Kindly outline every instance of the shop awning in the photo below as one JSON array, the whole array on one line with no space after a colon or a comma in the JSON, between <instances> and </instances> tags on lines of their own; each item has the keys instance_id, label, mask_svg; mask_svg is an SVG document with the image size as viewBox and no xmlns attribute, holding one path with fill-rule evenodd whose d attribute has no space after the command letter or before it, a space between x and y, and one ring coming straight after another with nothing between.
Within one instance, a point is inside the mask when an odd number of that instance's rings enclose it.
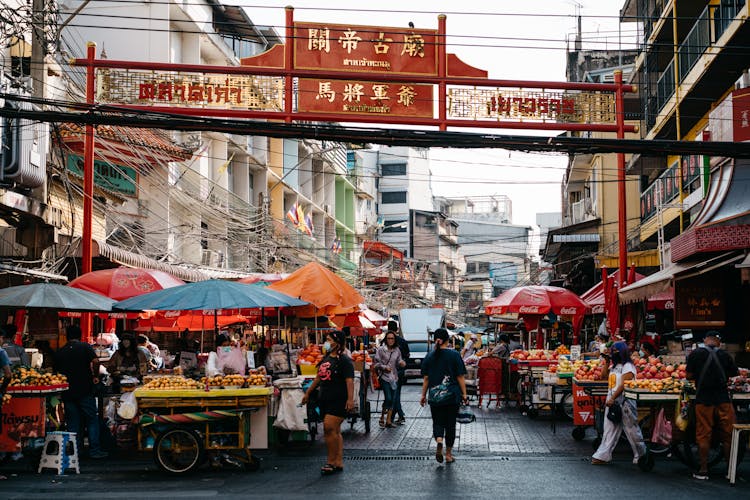
<instances>
[{"instance_id":1,"label":"shop awning","mask_svg":"<svg viewBox=\"0 0 750 500\"><path fill-rule=\"evenodd\" d=\"M191 282L204 281L210 279L236 279L246 277L249 273L229 270L199 267L194 267L183 264L174 264L158 261L149 257L114 246L98 240L93 240L98 250L98 255L102 256L116 263L126 266L140 268L159 270L170 274L185 281Z\"/></svg>"},{"instance_id":2,"label":"shop awning","mask_svg":"<svg viewBox=\"0 0 750 500\"><path fill-rule=\"evenodd\" d=\"M667 267L632 284L622 288L619 292L619 300L621 304L626 304L643 301L651 297L667 291L672 286L675 279L683 279L703 274L741 259L744 254L737 252L728 252L711 258L679 263L674 263Z\"/></svg>"}]
</instances>

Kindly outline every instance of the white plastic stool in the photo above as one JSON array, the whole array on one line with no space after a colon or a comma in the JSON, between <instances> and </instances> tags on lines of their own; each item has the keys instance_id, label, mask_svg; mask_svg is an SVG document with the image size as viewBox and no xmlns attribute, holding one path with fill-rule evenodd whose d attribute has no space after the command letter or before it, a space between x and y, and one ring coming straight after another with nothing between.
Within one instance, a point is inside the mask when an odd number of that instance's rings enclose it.
<instances>
[{"instance_id":1,"label":"white plastic stool","mask_svg":"<svg viewBox=\"0 0 750 500\"><path fill-rule=\"evenodd\" d=\"M37 473L41 473L43 469L48 468L55 469L59 476L69 469L74 469L77 474L80 474L79 466L79 462L77 450L76 433L72 432L63 432L56 431L47 433L41 459Z\"/></svg>"},{"instance_id":2,"label":"white plastic stool","mask_svg":"<svg viewBox=\"0 0 750 500\"><path fill-rule=\"evenodd\" d=\"M733 428L731 444L730 457L729 465L728 469L730 485L734 486L736 481L736 471L738 459L739 445L741 433L746 431L750 431L750 424L734 424Z\"/></svg>"}]
</instances>

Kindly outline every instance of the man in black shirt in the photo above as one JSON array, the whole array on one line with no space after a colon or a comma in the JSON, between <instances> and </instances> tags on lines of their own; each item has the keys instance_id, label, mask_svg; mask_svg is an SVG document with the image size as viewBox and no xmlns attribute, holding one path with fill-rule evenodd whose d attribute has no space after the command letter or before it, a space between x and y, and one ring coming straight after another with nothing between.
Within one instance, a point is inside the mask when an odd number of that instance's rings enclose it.
<instances>
[{"instance_id":1,"label":"man in black shirt","mask_svg":"<svg viewBox=\"0 0 750 500\"><path fill-rule=\"evenodd\" d=\"M717 426L723 445L723 450L728 464L731 445L732 428L735 421L734 410L728 390L727 383L728 378L738 375L737 367L729 354L719 348L721 341L718 331L710 331L705 334L704 343L705 347L698 349L691 354L687 361L687 378L695 380L696 390L695 408L696 428L696 442L699 448L700 468L693 476L697 480L708 480L708 455L711 443L713 427Z\"/></svg>"},{"instance_id":2,"label":"man in black shirt","mask_svg":"<svg viewBox=\"0 0 750 500\"><path fill-rule=\"evenodd\" d=\"M77 326L71 325L66 328L67 342L55 355L55 370L67 376L69 389L62 394L65 411L66 426L69 432L75 432L79 451L83 450L83 422L88 430L89 448L89 456L96 459L105 458L109 455L101 449L99 421L94 392L95 378L98 378L99 368L98 359L92 347L87 343L81 342L81 329Z\"/></svg>"}]
</instances>

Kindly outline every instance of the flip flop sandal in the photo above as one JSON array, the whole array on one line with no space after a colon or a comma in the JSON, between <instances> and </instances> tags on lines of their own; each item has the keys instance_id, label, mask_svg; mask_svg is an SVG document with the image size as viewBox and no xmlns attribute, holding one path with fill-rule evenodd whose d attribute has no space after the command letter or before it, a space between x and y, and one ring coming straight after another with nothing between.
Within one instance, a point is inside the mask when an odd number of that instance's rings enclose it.
<instances>
[{"instance_id":1,"label":"flip flop sandal","mask_svg":"<svg viewBox=\"0 0 750 500\"><path fill-rule=\"evenodd\" d=\"M441 443L437 443L435 458L438 463L443 463L444 458L442 453L443 449L443 444Z\"/></svg>"},{"instance_id":2,"label":"flip flop sandal","mask_svg":"<svg viewBox=\"0 0 750 500\"><path fill-rule=\"evenodd\" d=\"M338 472L343 472L343 467L338 467L331 464L325 464L321 469L321 474L324 475L330 475L334 474Z\"/></svg>"}]
</instances>

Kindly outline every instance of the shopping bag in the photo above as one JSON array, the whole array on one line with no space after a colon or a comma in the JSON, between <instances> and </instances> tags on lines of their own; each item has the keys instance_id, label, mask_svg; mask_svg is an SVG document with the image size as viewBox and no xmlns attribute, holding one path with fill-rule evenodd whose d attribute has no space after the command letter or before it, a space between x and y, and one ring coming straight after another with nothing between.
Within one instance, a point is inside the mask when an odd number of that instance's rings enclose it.
<instances>
[{"instance_id":1,"label":"shopping bag","mask_svg":"<svg viewBox=\"0 0 750 500\"><path fill-rule=\"evenodd\" d=\"M666 418L664 412L664 408L661 408L657 414L651 438L651 442L663 445L669 445L672 440L672 424Z\"/></svg>"},{"instance_id":2,"label":"shopping bag","mask_svg":"<svg viewBox=\"0 0 750 500\"><path fill-rule=\"evenodd\" d=\"M473 412L469 406L465 405L461 405L459 408L457 418L457 422L463 424L468 424L474 422L476 418Z\"/></svg>"},{"instance_id":3,"label":"shopping bag","mask_svg":"<svg viewBox=\"0 0 750 500\"><path fill-rule=\"evenodd\" d=\"M687 430L689 423L689 399L685 396L683 396L680 401L677 402L674 423L677 429L683 432Z\"/></svg>"}]
</instances>

